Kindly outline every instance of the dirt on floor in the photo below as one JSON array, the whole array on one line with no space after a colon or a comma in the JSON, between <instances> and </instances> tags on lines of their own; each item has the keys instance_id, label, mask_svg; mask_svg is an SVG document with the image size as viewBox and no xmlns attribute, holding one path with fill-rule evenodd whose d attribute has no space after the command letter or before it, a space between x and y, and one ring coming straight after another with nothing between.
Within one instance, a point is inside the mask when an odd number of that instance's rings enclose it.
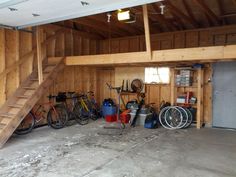
<instances>
[{"instance_id":1,"label":"dirt on floor","mask_svg":"<svg viewBox=\"0 0 236 177\"><path fill-rule=\"evenodd\" d=\"M155 129L146 129L142 127L137 127L133 128L127 127L121 134L121 130L108 130L103 128L106 123L102 119L94 122L92 120L88 125L82 126L75 124L60 130L56 130L46 127L35 129L32 133L23 136L13 135L12 137L0 152L0 176L3 177L60 177L141 177L223 177L236 177L236 131L204 128L200 130L193 128L172 131L161 128Z\"/></svg>"}]
</instances>

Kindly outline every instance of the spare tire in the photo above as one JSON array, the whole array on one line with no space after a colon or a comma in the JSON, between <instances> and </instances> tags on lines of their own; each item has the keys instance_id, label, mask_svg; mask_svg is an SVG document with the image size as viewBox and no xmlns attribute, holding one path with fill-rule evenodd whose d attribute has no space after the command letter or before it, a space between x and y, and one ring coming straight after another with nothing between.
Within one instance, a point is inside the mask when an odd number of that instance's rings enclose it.
<instances>
[{"instance_id":1,"label":"spare tire","mask_svg":"<svg viewBox=\"0 0 236 177\"><path fill-rule=\"evenodd\" d=\"M142 80L140 79L134 79L131 83L131 90L132 88L133 92L140 93L142 90L144 85Z\"/></svg>"}]
</instances>

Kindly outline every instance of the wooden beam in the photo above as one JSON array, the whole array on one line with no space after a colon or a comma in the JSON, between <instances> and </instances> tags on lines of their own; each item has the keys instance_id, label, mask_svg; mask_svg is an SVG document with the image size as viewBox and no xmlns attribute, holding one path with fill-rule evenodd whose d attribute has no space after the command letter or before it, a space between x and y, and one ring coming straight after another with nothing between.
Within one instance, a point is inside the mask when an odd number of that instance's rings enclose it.
<instances>
[{"instance_id":1,"label":"wooden beam","mask_svg":"<svg viewBox=\"0 0 236 177\"><path fill-rule=\"evenodd\" d=\"M164 15L160 14L157 14L156 17L158 21L162 24L163 24L167 27L169 31L173 31L176 30L176 27L166 19ZM160 12L158 11L159 9L157 6L157 4L153 3L152 5L154 10L155 10L156 13Z\"/></svg>"},{"instance_id":2,"label":"wooden beam","mask_svg":"<svg viewBox=\"0 0 236 177\"><path fill-rule=\"evenodd\" d=\"M0 72L3 72L5 70L6 66L5 48L5 29L1 28L3 29L0 29ZM5 77L1 78L0 81L0 86L1 84L0 91L0 105L1 105L5 102L6 98L6 74Z\"/></svg>"},{"instance_id":3,"label":"wooden beam","mask_svg":"<svg viewBox=\"0 0 236 177\"><path fill-rule=\"evenodd\" d=\"M61 25L53 24L48 24L41 27L41 28L48 32L52 32L62 30L65 32L69 32L71 29L71 28ZM102 36L96 34L90 33L84 31L73 29L72 29L73 31L75 34L80 36L84 38L95 39L103 39L103 37L100 37Z\"/></svg>"},{"instance_id":4,"label":"wooden beam","mask_svg":"<svg viewBox=\"0 0 236 177\"><path fill-rule=\"evenodd\" d=\"M221 21L219 17L205 4L206 3L202 1L204 0L195 0L195 1L199 6L202 10L202 11L208 15L219 25L221 24Z\"/></svg>"},{"instance_id":5,"label":"wooden beam","mask_svg":"<svg viewBox=\"0 0 236 177\"><path fill-rule=\"evenodd\" d=\"M146 47L146 51L148 54L151 60L152 56L151 56L152 54L151 49L152 51L151 47L150 32L149 25L148 12L147 5L143 5L143 13L144 23L145 35Z\"/></svg>"},{"instance_id":6,"label":"wooden beam","mask_svg":"<svg viewBox=\"0 0 236 177\"><path fill-rule=\"evenodd\" d=\"M175 14L184 20L189 23L194 27L197 28L199 27L198 24L197 24L193 21L192 20L189 16L185 15L182 11L172 4L170 0L162 2Z\"/></svg>"},{"instance_id":7,"label":"wooden beam","mask_svg":"<svg viewBox=\"0 0 236 177\"><path fill-rule=\"evenodd\" d=\"M187 0L182 0L184 6L189 16L196 25L197 23L199 27L200 26L192 11L192 10L189 5L188 3L189 1L187 3Z\"/></svg>"},{"instance_id":8,"label":"wooden beam","mask_svg":"<svg viewBox=\"0 0 236 177\"><path fill-rule=\"evenodd\" d=\"M224 4L223 6L224 3L220 0L216 0L219 11L220 18L221 17L225 14L224 9ZM223 25L227 25L228 23L226 19L225 18L221 18Z\"/></svg>"},{"instance_id":9,"label":"wooden beam","mask_svg":"<svg viewBox=\"0 0 236 177\"><path fill-rule=\"evenodd\" d=\"M20 65L30 58L34 56L34 55L37 51L37 48L34 48L34 49L23 56L16 62L12 64L8 67L2 72L0 74L0 78L4 77L6 75ZM48 37L48 39L46 40L41 44L42 46L47 45L56 39L60 34L64 32L64 29L59 29L61 30L56 31L56 33Z\"/></svg>"},{"instance_id":10,"label":"wooden beam","mask_svg":"<svg viewBox=\"0 0 236 177\"><path fill-rule=\"evenodd\" d=\"M183 62L210 62L223 61L236 60L236 45L228 45L224 46L204 47L193 48L175 49L156 51L152 51L152 59L151 61L147 52L138 52L128 53L110 54L98 55L76 56L66 57L65 61L66 65L78 65L82 66L93 65L108 65L131 64L141 64L160 63Z\"/></svg>"},{"instance_id":11,"label":"wooden beam","mask_svg":"<svg viewBox=\"0 0 236 177\"><path fill-rule=\"evenodd\" d=\"M120 22L113 16L111 16L111 25L115 26L117 29L127 34L125 35L127 36L137 34L138 34L137 31L140 32L139 29L134 28L136 29L130 27L129 24L124 23ZM96 21L94 22L98 21L102 23L108 23L107 20L107 16L104 15L106 14L97 14L99 15L95 15L87 17L87 18Z\"/></svg>"},{"instance_id":12,"label":"wooden beam","mask_svg":"<svg viewBox=\"0 0 236 177\"><path fill-rule=\"evenodd\" d=\"M197 84L197 109L198 107L197 112L197 127L199 130L202 126L203 120L203 86L204 74L204 70L200 68L199 70L198 68L198 75L197 73L198 78L196 79L198 79Z\"/></svg>"},{"instance_id":13,"label":"wooden beam","mask_svg":"<svg viewBox=\"0 0 236 177\"><path fill-rule=\"evenodd\" d=\"M40 27L37 27L36 30L36 39L37 55L37 61L38 73L38 77L39 83L40 85L43 81L43 75L42 60L42 55L41 51L42 53L41 38L40 31Z\"/></svg>"},{"instance_id":14,"label":"wooden beam","mask_svg":"<svg viewBox=\"0 0 236 177\"><path fill-rule=\"evenodd\" d=\"M92 28L96 30L98 30L106 32L111 32L109 33L114 34L120 36L125 36L128 34L123 32L116 30L118 29L112 28L112 30L109 29L109 25L108 23L104 23L97 21L92 21L88 19L84 18L78 18L80 19L71 20L74 22L78 24L84 25Z\"/></svg>"}]
</instances>

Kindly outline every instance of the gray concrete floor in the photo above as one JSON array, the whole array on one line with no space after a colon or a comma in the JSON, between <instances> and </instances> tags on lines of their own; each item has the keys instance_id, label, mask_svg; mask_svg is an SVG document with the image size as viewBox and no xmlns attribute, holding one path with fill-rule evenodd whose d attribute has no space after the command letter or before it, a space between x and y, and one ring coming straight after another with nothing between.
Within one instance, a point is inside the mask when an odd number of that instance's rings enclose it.
<instances>
[{"instance_id":1,"label":"gray concrete floor","mask_svg":"<svg viewBox=\"0 0 236 177\"><path fill-rule=\"evenodd\" d=\"M0 177L33 177L37 176L42 177L72 177L74 176L83 177L162 177L236 177L236 132L227 130L211 129L207 128L199 130L192 128L186 130L170 131L162 128L151 130L140 127L126 129L122 135L115 134L117 130L103 130L104 122L100 120L89 124L85 126L74 125L60 130L54 130L48 127L39 128L35 130L30 134L23 136L13 136L0 152ZM114 135L100 135L107 132Z\"/></svg>"}]
</instances>

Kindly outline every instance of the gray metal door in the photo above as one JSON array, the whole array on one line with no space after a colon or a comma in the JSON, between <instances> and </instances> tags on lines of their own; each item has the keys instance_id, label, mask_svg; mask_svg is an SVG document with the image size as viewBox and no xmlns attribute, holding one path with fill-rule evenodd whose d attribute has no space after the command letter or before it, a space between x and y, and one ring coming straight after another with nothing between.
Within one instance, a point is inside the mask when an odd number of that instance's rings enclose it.
<instances>
[{"instance_id":1,"label":"gray metal door","mask_svg":"<svg viewBox=\"0 0 236 177\"><path fill-rule=\"evenodd\" d=\"M222 63L217 63L213 65L213 117L213 127L233 128L236 129L236 62L226 62Z\"/></svg>"}]
</instances>

